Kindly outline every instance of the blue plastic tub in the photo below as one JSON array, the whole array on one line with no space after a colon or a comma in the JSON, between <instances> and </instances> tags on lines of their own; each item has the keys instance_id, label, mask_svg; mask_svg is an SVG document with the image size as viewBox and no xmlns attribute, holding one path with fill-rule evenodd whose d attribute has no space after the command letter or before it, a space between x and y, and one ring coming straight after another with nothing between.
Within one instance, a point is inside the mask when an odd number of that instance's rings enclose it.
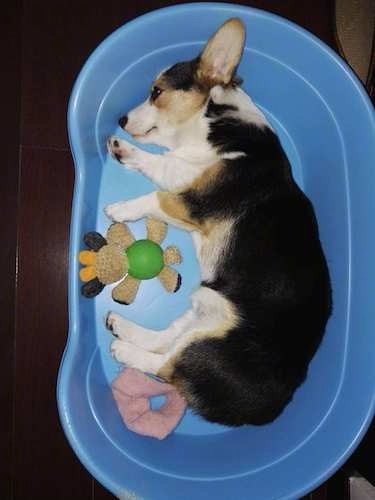
<instances>
[{"instance_id":1,"label":"blue plastic tub","mask_svg":"<svg viewBox=\"0 0 375 500\"><path fill-rule=\"evenodd\" d=\"M373 416L375 377L375 244L373 219L375 211L375 132L373 109L360 84L348 67L323 43L296 25L259 10L227 4L199 3L173 7L153 12L125 25L105 40L90 57L76 81L69 105L69 135L76 168L76 178L71 227L69 290L70 331L58 381L58 401L61 420L68 439L83 464L102 484L117 496L148 499L252 499L256 500L298 498L321 483L343 463L359 442ZM139 295L132 306L120 306L111 300L109 286L94 301L80 297L77 256L84 232L95 229L104 233L110 222L103 216L103 207L108 203L137 196L153 190L153 185L139 174L123 169L106 155L105 142L108 135L122 133L117 127L117 118L145 98L154 74L169 64L195 56L213 31L229 16L240 16L247 26L247 42L239 73L244 79L244 88L264 111L279 134L289 157L297 180L314 204L333 283L334 311L323 342L310 367L308 377L280 418L270 425L233 429L209 424L188 412L174 434L162 442L130 433L123 425L112 398L109 385L120 368L109 355L110 336L104 327L103 318L107 310L114 310L148 327L162 329L189 307L190 290L199 283L199 273L189 234L170 228L166 244L179 244L185 261L180 267L184 286L173 296L164 292L157 280L142 283ZM145 231L141 221L131 226L138 237Z\"/></svg>"}]
</instances>

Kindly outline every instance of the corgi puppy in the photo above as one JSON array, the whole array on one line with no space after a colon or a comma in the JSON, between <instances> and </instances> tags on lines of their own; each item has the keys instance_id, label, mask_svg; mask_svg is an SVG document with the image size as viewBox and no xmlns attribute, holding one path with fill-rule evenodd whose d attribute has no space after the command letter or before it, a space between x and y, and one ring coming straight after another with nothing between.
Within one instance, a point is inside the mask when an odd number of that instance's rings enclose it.
<instances>
[{"instance_id":1,"label":"corgi puppy","mask_svg":"<svg viewBox=\"0 0 375 500\"><path fill-rule=\"evenodd\" d=\"M161 72L152 85L149 98L118 121L120 125L141 143L156 143L170 149L162 154L150 154L117 137L108 138L108 151L125 167L139 172L151 179L161 189L146 195L107 206L104 211L113 222L134 221L144 217L153 217L192 233L201 272L201 286L191 295L192 307L163 331L156 332L142 327L113 312L106 317L107 326L116 338L111 345L112 354L120 362L157 376L175 385L195 412L210 421L231 426L250 424L258 425L270 422L280 414L306 376L309 364L321 341L331 310L331 290L328 269L319 238L317 223L312 205L293 179L289 162L277 136L263 114L241 88L235 73L243 51L245 36L244 24L234 17L224 23L210 39L200 55L191 61L179 62Z\"/></svg>"}]
</instances>

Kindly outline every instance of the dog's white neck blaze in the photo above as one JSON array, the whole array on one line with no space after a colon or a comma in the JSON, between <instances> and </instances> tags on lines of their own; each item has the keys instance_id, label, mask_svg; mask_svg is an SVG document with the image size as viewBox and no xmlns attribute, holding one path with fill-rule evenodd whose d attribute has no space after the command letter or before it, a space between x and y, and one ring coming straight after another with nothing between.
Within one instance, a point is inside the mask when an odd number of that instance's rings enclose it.
<instances>
[{"instance_id":1,"label":"dog's white neck blaze","mask_svg":"<svg viewBox=\"0 0 375 500\"><path fill-rule=\"evenodd\" d=\"M206 115L206 106L205 106L173 132L169 134L169 144L167 145L173 154L187 160L194 162L202 163L207 166L220 159L231 159L243 154L239 152L234 152L219 154L215 151L207 139L209 131L210 120ZM251 123L260 127L271 127L265 116L246 93L241 88L229 89L224 89L220 86L216 86L210 91L210 96L216 104L225 104L234 106L238 109L235 111L228 111L226 115L239 119L246 123Z\"/></svg>"},{"instance_id":2,"label":"dog's white neck blaze","mask_svg":"<svg viewBox=\"0 0 375 500\"><path fill-rule=\"evenodd\" d=\"M170 150L162 155L169 166L163 170L163 178L161 183L161 172L158 178L157 184L166 186L170 190L179 190L188 186L201 176L206 169L221 160L229 160L245 155L240 151L235 151L220 153L208 140L211 119L206 115L207 105L211 98L215 104L224 104L234 106L235 110L228 110L224 113L223 117L232 117L246 123L251 123L260 127L270 127L264 115L245 92L238 88L224 88L220 86L216 86L211 89L210 94L204 106L193 115L185 121L173 127L168 122L168 118L161 113L159 109L147 100L129 112L127 130L141 143L152 143L167 147ZM183 162L187 167L180 168Z\"/></svg>"},{"instance_id":3,"label":"dog's white neck blaze","mask_svg":"<svg viewBox=\"0 0 375 500\"><path fill-rule=\"evenodd\" d=\"M262 127L266 126L271 127L265 116L259 108L257 107L248 94L238 87L225 89L220 86L216 86L211 89L210 96L215 104L223 104L235 106L238 111L228 111L228 115L236 118L246 123L250 123Z\"/></svg>"},{"instance_id":4,"label":"dog's white neck blaze","mask_svg":"<svg viewBox=\"0 0 375 500\"><path fill-rule=\"evenodd\" d=\"M174 140L173 149L174 152L195 163L205 163L217 159L217 155L207 140L207 138L209 131L209 123L205 114L205 107L199 111L183 124L179 128L176 132Z\"/></svg>"}]
</instances>

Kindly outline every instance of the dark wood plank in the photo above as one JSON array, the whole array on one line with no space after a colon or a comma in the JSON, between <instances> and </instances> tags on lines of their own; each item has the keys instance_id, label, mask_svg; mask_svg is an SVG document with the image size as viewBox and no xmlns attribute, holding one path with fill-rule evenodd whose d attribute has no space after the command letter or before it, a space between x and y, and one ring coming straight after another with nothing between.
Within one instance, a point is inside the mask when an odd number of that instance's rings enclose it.
<instances>
[{"instance_id":1,"label":"dark wood plank","mask_svg":"<svg viewBox=\"0 0 375 500\"><path fill-rule=\"evenodd\" d=\"M68 148L66 128L66 112L67 104L74 80L87 57L106 36L128 20L156 8L182 2L182 0L140 0L136 2L125 2L121 0L92 1L84 0L68 0L60 4L61 8L53 8L42 0L25 0L25 4L22 28L25 41L23 51L22 104L23 114L22 145L62 148ZM307 28L328 43L333 45L332 26L332 0L318 0L314 2L297 0L249 0L240 3L265 9L284 16Z\"/></svg>"},{"instance_id":2,"label":"dark wood plank","mask_svg":"<svg viewBox=\"0 0 375 500\"><path fill-rule=\"evenodd\" d=\"M372 48L372 56L369 74L366 86L370 97L375 107L375 32L374 34Z\"/></svg>"},{"instance_id":3,"label":"dark wood plank","mask_svg":"<svg viewBox=\"0 0 375 500\"><path fill-rule=\"evenodd\" d=\"M300 500L328 500L327 493L327 483L325 483L310 493L301 498Z\"/></svg>"},{"instance_id":4,"label":"dark wood plank","mask_svg":"<svg viewBox=\"0 0 375 500\"><path fill-rule=\"evenodd\" d=\"M312 2L308 0L249 0L239 2L239 3L263 9L282 16L296 23L305 28L317 36L333 48L335 48L332 26L334 9L334 0L320 0Z\"/></svg>"},{"instance_id":5,"label":"dark wood plank","mask_svg":"<svg viewBox=\"0 0 375 500\"><path fill-rule=\"evenodd\" d=\"M81 0L76 1L68 0L63 3L63 9L50 8L43 0L25 0L25 11L23 19L23 27L25 39L23 65L23 90L22 97L23 115L22 144L58 148L68 148L66 126L66 117L67 105L74 81L87 57L102 40L125 21L135 16L137 9L132 6L133 2L127 3L110 0L105 2L97 1L92 2Z\"/></svg>"},{"instance_id":6,"label":"dark wood plank","mask_svg":"<svg viewBox=\"0 0 375 500\"><path fill-rule=\"evenodd\" d=\"M7 49L2 51L2 76L0 80L2 98L2 114L1 119L3 124L0 136L0 147L2 154L0 192L0 205L2 214L0 256L0 267L3 271L0 292L0 330L2 337L2 344L0 352L0 377L2 381L0 388L0 439L1 447L0 486L0 498L9 500L12 496L12 449L13 427L14 364L15 282L17 242L17 220L19 153L20 107L20 57L21 53L19 20L21 13L21 1L16 0L9 7L2 10L2 45Z\"/></svg>"},{"instance_id":7,"label":"dark wood plank","mask_svg":"<svg viewBox=\"0 0 375 500\"><path fill-rule=\"evenodd\" d=\"M311 493L310 499L313 500L326 500L328 499L327 494L327 483L325 483Z\"/></svg>"},{"instance_id":8,"label":"dark wood plank","mask_svg":"<svg viewBox=\"0 0 375 500\"><path fill-rule=\"evenodd\" d=\"M343 500L349 500L349 485L347 468L344 466L337 471L335 475L330 478L327 482L327 496L328 500L334 500L338 499Z\"/></svg>"},{"instance_id":9,"label":"dark wood plank","mask_svg":"<svg viewBox=\"0 0 375 500\"><path fill-rule=\"evenodd\" d=\"M365 437L359 446L350 459L348 464L350 468L359 472L363 476L370 482L375 485L375 465L374 461L375 445L375 420L373 420L372 424L371 424Z\"/></svg>"},{"instance_id":10,"label":"dark wood plank","mask_svg":"<svg viewBox=\"0 0 375 500\"><path fill-rule=\"evenodd\" d=\"M115 497L107 490L100 484L96 481L94 479L93 490L93 500L113 500L117 497Z\"/></svg>"},{"instance_id":11,"label":"dark wood plank","mask_svg":"<svg viewBox=\"0 0 375 500\"><path fill-rule=\"evenodd\" d=\"M39 150L23 148L21 158L19 229L19 249L17 299L15 399L15 481L14 500L41 499L51 494L50 498L65 500L69 498L87 500L92 498L92 480L74 456L60 427L56 404L56 377L67 334L67 248L73 178L73 167L69 152Z\"/></svg>"}]
</instances>

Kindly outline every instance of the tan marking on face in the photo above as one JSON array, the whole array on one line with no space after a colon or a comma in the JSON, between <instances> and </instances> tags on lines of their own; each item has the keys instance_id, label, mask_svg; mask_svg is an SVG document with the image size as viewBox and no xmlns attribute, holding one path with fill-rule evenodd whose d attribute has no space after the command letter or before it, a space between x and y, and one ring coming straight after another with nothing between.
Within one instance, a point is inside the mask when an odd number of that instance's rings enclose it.
<instances>
[{"instance_id":1,"label":"tan marking on face","mask_svg":"<svg viewBox=\"0 0 375 500\"><path fill-rule=\"evenodd\" d=\"M206 92L197 88L193 88L187 91L174 89L168 86L167 82L162 76L155 81L154 85L160 88L162 92L158 98L153 103L167 118L170 123L178 125L192 117L199 109L203 107L208 96L208 92Z\"/></svg>"},{"instance_id":2,"label":"tan marking on face","mask_svg":"<svg viewBox=\"0 0 375 500\"><path fill-rule=\"evenodd\" d=\"M226 336L228 332L239 324L240 320L239 316L234 307L228 299L225 306L226 310L226 318L217 328L210 331L197 331L192 333L178 348L172 358L169 359L161 368L156 375L167 381L172 383L181 389L183 393L183 387L179 381L174 375L175 368L176 364L186 348L194 342L197 342L205 339L222 338Z\"/></svg>"}]
</instances>

